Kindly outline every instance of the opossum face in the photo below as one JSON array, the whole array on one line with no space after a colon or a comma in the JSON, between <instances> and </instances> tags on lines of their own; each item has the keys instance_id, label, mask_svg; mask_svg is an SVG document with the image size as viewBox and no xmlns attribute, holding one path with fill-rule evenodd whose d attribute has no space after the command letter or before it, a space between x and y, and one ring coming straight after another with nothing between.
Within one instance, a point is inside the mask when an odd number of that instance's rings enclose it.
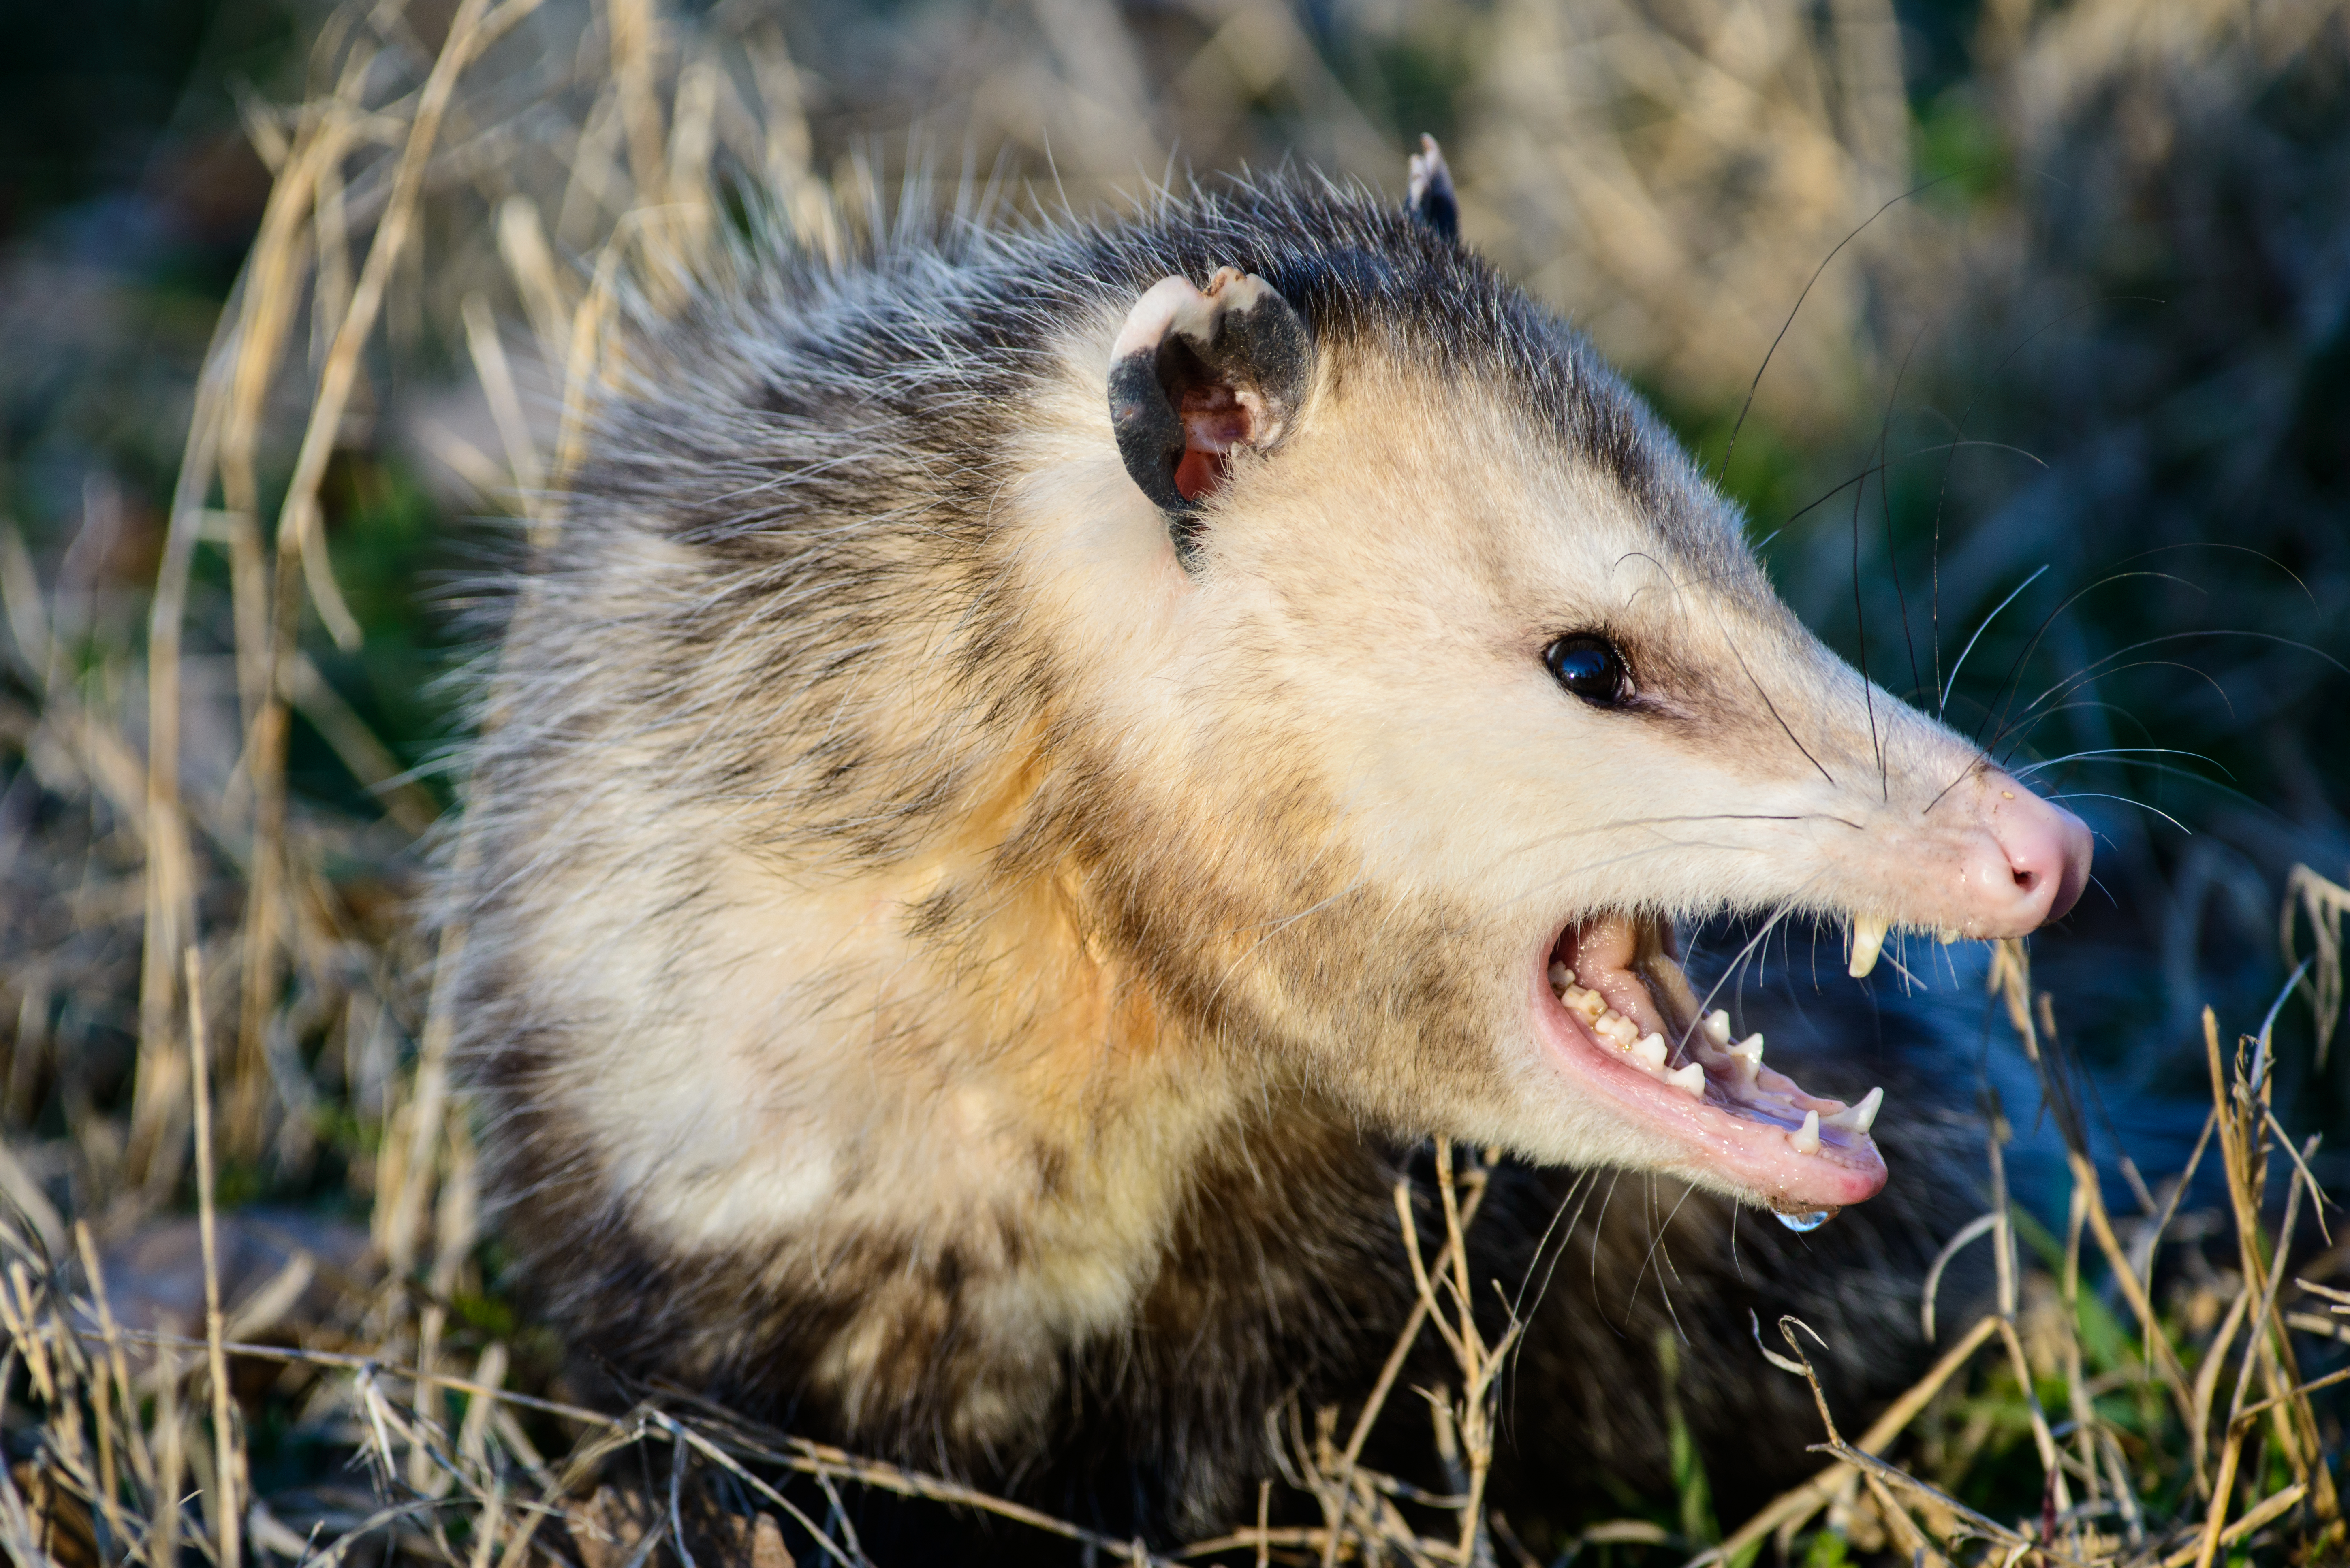
<instances>
[{"instance_id":1,"label":"opossum face","mask_svg":"<svg viewBox=\"0 0 2350 1568\"><path fill-rule=\"evenodd\" d=\"M1394 1128L1503 1143L1538 1158L1664 1170L1790 1213L1828 1210L1874 1195L1887 1177L1868 1130L1879 1100L1818 1097L1762 1063L1761 1037L1733 1042L1726 1015L1693 995L1677 961L1673 922L1735 909L1848 919L1854 974L1868 971L1889 929L1983 940L2024 934L2070 908L2088 875L2087 831L1949 731L1860 679L1786 611L1742 541L1739 519L1613 380L1576 359L1596 421L1563 425L1495 377L1358 341L1305 354L1277 296L1232 274L1205 294L1170 279L1129 317L1109 387L1122 439L1158 381L1166 414L1124 456L1176 525L1121 607L1128 657L1100 697L1099 722L1121 735L1111 767L1147 806L1134 851L1170 871L1158 929L1184 929L1190 955L1150 958L1163 982L1304 1058L1301 1070ZM1253 377L1248 338L1220 320L1246 312L1273 369ZM1146 361L1189 317L1190 349Z\"/></svg>"}]
</instances>

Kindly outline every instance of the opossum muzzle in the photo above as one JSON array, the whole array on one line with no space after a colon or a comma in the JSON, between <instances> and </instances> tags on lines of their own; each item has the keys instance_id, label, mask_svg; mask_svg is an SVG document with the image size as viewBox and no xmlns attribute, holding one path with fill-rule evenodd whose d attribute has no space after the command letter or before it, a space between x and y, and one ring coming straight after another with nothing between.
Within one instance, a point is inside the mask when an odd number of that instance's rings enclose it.
<instances>
[{"instance_id":1,"label":"opossum muzzle","mask_svg":"<svg viewBox=\"0 0 2350 1568\"><path fill-rule=\"evenodd\" d=\"M1284 436L1305 395L1311 367L1311 343L1305 324L1286 300L1262 278L1227 265L1201 290L1183 277L1162 278L1138 300L1114 343L1107 399L1121 458L1139 488L1166 514L1178 558L1188 571L1195 566L1199 512L1204 500L1222 484L1231 454L1243 448L1269 450Z\"/></svg>"},{"instance_id":2,"label":"opossum muzzle","mask_svg":"<svg viewBox=\"0 0 2350 1568\"><path fill-rule=\"evenodd\" d=\"M1882 1188L1887 1172L1869 1134L1883 1096L1875 1089L1856 1105L1813 1096L1792 1079L1762 1064L1762 1035L1732 1041L1727 1012L1704 1014L1677 961L1671 927L1659 920L1612 915L1568 925L1547 955L1535 1002L1541 1030L1583 1079L1607 1095L1625 1116L1648 1133L1685 1146L1687 1173L1710 1178L1783 1213L1814 1213L1866 1199Z\"/></svg>"}]
</instances>

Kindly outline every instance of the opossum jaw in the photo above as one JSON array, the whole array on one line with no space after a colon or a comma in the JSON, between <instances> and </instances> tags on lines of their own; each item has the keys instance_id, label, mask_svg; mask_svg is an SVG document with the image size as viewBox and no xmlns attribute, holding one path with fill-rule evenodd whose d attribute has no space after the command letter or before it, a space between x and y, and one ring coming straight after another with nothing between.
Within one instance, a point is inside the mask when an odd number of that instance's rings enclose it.
<instances>
[{"instance_id":1,"label":"opossum jaw","mask_svg":"<svg viewBox=\"0 0 2350 1568\"><path fill-rule=\"evenodd\" d=\"M1873 1196L1887 1181L1887 1168L1868 1132L1882 1097L1876 1090L1856 1105L1813 1096L1789 1077L1762 1064L1762 1036L1732 1043L1725 1013L1704 1016L1676 959L1671 928L1659 920L1613 915L1570 924L1541 959L1533 982L1536 1031L1568 1075L1612 1102L1616 1110L1645 1137L1680 1151L1669 1163L1676 1172L1785 1213L1831 1211Z\"/></svg>"}]
</instances>

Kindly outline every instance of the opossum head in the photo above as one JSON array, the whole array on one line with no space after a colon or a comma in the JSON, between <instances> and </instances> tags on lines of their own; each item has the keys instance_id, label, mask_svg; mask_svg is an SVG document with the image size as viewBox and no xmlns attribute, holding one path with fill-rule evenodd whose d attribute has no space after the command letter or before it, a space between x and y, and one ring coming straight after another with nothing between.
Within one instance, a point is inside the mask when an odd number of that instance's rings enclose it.
<instances>
[{"instance_id":1,"label":"opossum head","mask_svg":"<svg viewBox=\"0 0 2350 1568\"><path fill-rule=\"evenodd\" d=\"M1536 1158L1664 1171L1790 1214L1831 1210L1874 1195L1887 1175L1868 1131L1877 1103L1815 1096L1771 1066L1690 989L1679 965L1676 924L1734 911L1848 922L1853 971L1866 972L1889 929L1981 940L2022 936L2066 911L2088 877L2087 831L1948 728L1866 681L1789 613L1744 541L1742 517L1586 346L1428 223L1399 223L1303 260L1273 240L1126 294L1071 358L1101 414L1057 437L1057 511L1074 520L1041 563L1066 622L1098 794L1120 802L1094 828L1106 922L1170 1006L1388 1129L1501 1144Z\"/></svg>"}]
</instances>

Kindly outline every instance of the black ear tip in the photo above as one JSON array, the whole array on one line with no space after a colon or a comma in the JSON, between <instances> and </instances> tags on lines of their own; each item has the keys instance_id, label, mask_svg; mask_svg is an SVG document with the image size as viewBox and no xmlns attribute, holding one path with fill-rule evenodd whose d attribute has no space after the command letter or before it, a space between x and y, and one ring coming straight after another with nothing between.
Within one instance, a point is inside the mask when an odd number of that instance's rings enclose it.
<instances>
[{"instance_id":1,"label":"black ear tip","mask_svg":"<svg viewBox=\"0 0 2350 1568\"><path fill-rule=\"evenodd\" d=\"M1445 240L1459 240L1459 208L1451 176L1439 144L1432 136L1423 133L1420 138L1421 151L1409 158L1407 209L1412 216Z\"/></svg>"}]
</instances>

